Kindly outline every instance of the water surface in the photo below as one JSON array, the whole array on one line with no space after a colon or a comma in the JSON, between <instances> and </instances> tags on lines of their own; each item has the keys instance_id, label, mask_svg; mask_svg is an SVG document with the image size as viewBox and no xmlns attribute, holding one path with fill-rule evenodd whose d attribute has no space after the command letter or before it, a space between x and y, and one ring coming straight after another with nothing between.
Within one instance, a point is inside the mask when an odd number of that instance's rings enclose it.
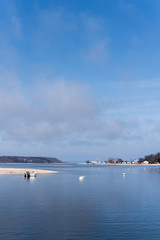
<instances>
[{"instance_id":1,"label":"water surface","mask_svg":"<svg viewBox=\"0 0 160 240\"><path fill-rule=\"evenodd\" d=\"M0 239L14 239L18 240L35 239L65 239L92 239L137 239L141 240L160 239L160 168L156 166L97 166L77 165L65 164L67 165L53 164L32 164L27 167L54 170L58 170L59 174L49 174L39 175L34 179L24 179L22 175L0 175ZM0 167L26 167L26 164L5 164ZM78 177L82 175L86 176L84 182L79 182ZM122 175L125 171L125 176Z\"/></svg>"}]
</instances>

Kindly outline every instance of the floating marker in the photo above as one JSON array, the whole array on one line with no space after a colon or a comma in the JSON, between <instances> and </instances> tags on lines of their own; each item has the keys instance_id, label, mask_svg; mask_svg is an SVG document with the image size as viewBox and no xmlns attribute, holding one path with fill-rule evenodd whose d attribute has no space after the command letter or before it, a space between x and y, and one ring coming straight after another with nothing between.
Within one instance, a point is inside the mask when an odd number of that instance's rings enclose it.
<instances>
[{"instance_id":1,"label":"floating marker","mask_svg":"<svg viewBox=\"0 0 160 240\"><path fill-rule=\"evenodd\" d=\"M85 178L85 176L80 176L79 179L79 181L83 181Z\"/></svg>"}]
</instances>

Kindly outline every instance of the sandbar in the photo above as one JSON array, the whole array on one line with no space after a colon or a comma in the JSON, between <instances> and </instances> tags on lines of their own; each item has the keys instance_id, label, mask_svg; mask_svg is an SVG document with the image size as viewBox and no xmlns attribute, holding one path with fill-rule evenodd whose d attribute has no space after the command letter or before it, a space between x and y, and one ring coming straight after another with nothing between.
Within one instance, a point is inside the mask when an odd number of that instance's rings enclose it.
<instances>
[{"instance_id":1,"label":"sandbar","mask_svg":"<svg viewBox=\"0 0 160 240\"><path fill-rule=\"evenodd\" d=\"M57 171L43 170L39 169L35 169L21 168L0 168L0 174L23 174L27 171L31 172L33 171L37 173L37 174L41 174L54 173L58 173Z\"/></svg>"}]
</instances>

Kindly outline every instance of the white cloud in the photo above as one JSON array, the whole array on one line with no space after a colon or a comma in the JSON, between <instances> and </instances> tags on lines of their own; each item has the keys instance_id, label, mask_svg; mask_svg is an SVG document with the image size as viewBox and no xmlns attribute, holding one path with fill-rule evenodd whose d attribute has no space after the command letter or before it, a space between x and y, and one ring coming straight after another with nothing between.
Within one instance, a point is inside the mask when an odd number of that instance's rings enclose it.
<instances>
[{"instance_id":1,"label":"white cloud","mask_svg":"<svg viewBox=\"0 0 160 240\"><path fill-rule=\"evenodd\" d=\"M36 32L33 33L34 39L37 45L39 41L41 45L54 48L55 43L57 46L57 39L62 48L66 48L68 53L68 49L74 49L74 53L78 56L82 57L82 59L92 63L95 62L106 62L109 56L109 52L108 48L109 38L105 30L104 32L106 19L98 18L86 13L82 13L76 14L63 8L53 8L45 10L38 12L37 19L37 27Z\"/></svg>"},{"instance_id":2,"label":"white cloud","mask_svg":"<svg viewBox=\"0 0 160 240\"><path fill-rule=\"evenodd\" d=\"M91 45L85 52L82 52L82 55L85 60L91 62L107 62L109 58L108 45L108 39L104 38L106 39L102 39L98 40Z\"/></svg>"},{"instance_id":3,"label":"white cloud","mask_svg":"<svg viewBox=\"0 0 160 240\"><path fill-rule=\"evenodd\" d=\"M2 0L1 3L1 9L3 10L1 14L2 14L3 23L1 27L3 28L3 35L7 36L8 38L12 38L12 41L14 37L18 39L19 40L21 40L23 36L22 31L22 26L20 18L18 14L18 12L15 4L14 1Z\"/></svg>"},{"instance_id":4,"label":"white cloud","mask_svg":"<svg viewBox=\"0 0 160 240\"><path fill-rule=\"evenodd\" d=\"M87 87L74 83L68 84L65 82L60 80L53 83L45 82L34 86L30 92L26 94L25 89L21 88L21 91L15 89L1 90L0 93L0 127L8 138L19 139L40 139L51 138L62 135L68 134L73 132L76 127L76 122L93 117L96 111L96 108L93 102L88 95Z\"/></svg>"},{"instance_id":5,"label":"white cloud","mask_svg":"<svg viewBox=\"0 0 160 240\"><path fill-rule=\"evenodd\" d=\"M120 102L116 104L103 105L100 107L97 103L97 99L93 99L93 96L87 86L73 82L67 82L62 79L50 82L46 81L38 82L27 88L22 86L18 82L14 85L6 83L6 86L2 85L0 89L0 143L4 153L9 145L7 154L17 152L17 154L28 154L29 150L31 155L53 155L63 159L66 152L68 158L74 154L86 155L86 157L93 156L98 151L102 151L101 156L107 154L112 155L115 149L116 154L120 156L120 154L125 145L129 146L128 151L135 148L136 145L145 140L146 143L154 130L155 132L153 116L149 117L150 121L143 119L143 115L136 118L131 115L127 119L125 113L137 108L128 101L128 105ZM115 110L115 116L111 115ZM85 153L82 154L82 148Z\"/></svg>"},{"instance_id":6,"label":"white cloud","mask_svg":"<svg viewBox=\"0 0 160 240\"><path fill-rule=\"evenodd\" d=\"M132 3L127 3L124 1L120 1L119 4L119 9L122 10L128 14L130 14L130 15L134 13L135 14L137 14L138 10L136 6Z\"/></svg>"},{"instance_id":7,"label":"white cloud","mask_svg":"<svg viewBox=\"0 0 160 240\"><path fill-rule=\"evenodd\" d=\"M53 141L57 141L65 139L69 142L73 139L81 139L82 141L86 140L91 142L97 140L115 139L126 135L126 122L121 120L104 117L101 117L101 112L105 109L101 109L93 98L92 98L88 88L84 85L72 82L68 83L63 80L58 80L53 82L40 82L30 88L26 91L23 87L18 85L18 88L7 88L0 91L0 130L2 134L1 137L5 139L11 139L17 141Z\"/></svg>"},{"instance_id":8,"label":"white cloud","mask_svg":"<svg viewBox=\"0 0 160 240\"><path fill-rule=\"evenodd\" d=\"M104 24L104 22L102 18L93 16L85 13L81 13L80 16L80 20L83 27L86 32L87 35L92 35L92 36L96 34L96 35L100 34L103 30Z\"/></svg>"}]
</instances>

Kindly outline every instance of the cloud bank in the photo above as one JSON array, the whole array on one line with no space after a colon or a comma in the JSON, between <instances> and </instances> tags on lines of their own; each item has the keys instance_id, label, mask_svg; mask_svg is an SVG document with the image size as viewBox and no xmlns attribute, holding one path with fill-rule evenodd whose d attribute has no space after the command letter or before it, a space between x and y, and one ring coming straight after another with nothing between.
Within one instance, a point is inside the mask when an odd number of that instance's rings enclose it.
<instances>
[{"instance_id":1,"label":"cloud bank","mask_svg":"<svg viewBox=\"0 0 160 240\"><path fill-rule=\"evenodd\" d=\"M102 104L102 99L95 98L92 90L86 85L81 83L60 79L52 81L38 81L31 85L25 86L15 79L12 81L5 82L1 81L0 96L0 143L3 148L3 152L8 147L8 151L17 152L21 154L29 153L31 155L51 155L55 153L59 156L62 150L62 158L66 152L69 157L77 152L80 157L82 154L82 149L85 151L86 157L90 154L96 154L101 149L100 155L115 154L114 150L121 152L120 145L124 144L128 145L128 151L132 149L132 144L138 144L146 138L153 132L159 127L157 119L152 116L144 118L144 113L138 117L134 117L137 111L145 111L144 101L128 101L128 103L114 99L106 100L106 104ZM157 102L153 103L156 107ZM16 148L21 145L20 149ZM126 113L128 116L126 119Z\"/></svg>"},{"instance_id":2,"label":"cloud bank","mask_svg":"<svg viewBox=\"0 0 160 240\"><path fill-rule=\"evenodd\" d=\"M104 110L93 97L89 88L85 85L74 82L67 82L63 80L58 80L51 82L45 81L34 84L26 88L17 84L18 88L8 85L1 87L0 94L0 122L1 140L10 139L17 141L45 141L52 140L56 141L59 139L67 139L72 142L74 138L81 140L92 142L93 138L100 140L111 139L125 136L126 122L123 120L113 119L109 117L103 117L101 116Z\"/></svg>"}]
</instances>

